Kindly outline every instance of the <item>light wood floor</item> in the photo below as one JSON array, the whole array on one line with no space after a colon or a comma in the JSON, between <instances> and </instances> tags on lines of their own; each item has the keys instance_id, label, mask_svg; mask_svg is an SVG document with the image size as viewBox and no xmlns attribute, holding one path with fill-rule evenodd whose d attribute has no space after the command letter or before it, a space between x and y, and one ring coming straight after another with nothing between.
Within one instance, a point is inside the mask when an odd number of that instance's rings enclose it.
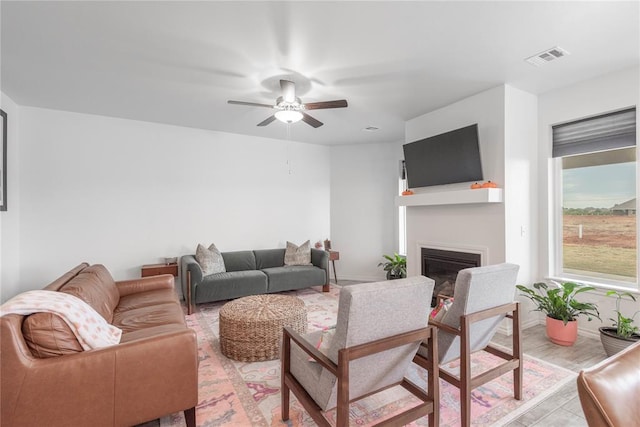
<instances>
[{"instance_id":1,"label":"light wood floor","mask_svg":"<svg viewBox=\"0 0 640 427\"><path fill-rule=\"evenodd\" d=\"M524 353L578 373L581 369L592 366L607 357L599 339L587 337L579 337L576 343L570 347L559 346L552 343L547 339L544 325L538 325L524 330L522 336ZM572 381L507 426L513 427L530 426L543 427L552 427L556 426L569 427L580 427L587 426L577 393L576 382ZM494 338L495 342L506 346L510 345L510 337L498 334Z\"/></svg>"}]
</instances>

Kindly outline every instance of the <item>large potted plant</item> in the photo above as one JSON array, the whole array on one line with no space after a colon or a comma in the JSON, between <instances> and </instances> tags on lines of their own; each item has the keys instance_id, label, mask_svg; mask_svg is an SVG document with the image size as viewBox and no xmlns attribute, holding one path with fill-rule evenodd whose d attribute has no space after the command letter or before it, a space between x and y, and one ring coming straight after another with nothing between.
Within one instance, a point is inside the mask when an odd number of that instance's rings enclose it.
<instances>
[{"instance_id":1,"label":"large potted plant","mask_svg":"<svg viewBox=\"0 0 640 427\"><path fill-rule=\"evenodd\" d=\"M630 292L620 292L612 290L606 293L607 296L616 295L616 309L613 311L617 314L616 319L610 318L614 326L605 326L599 328L601 341L607 356L611 356L636 342L640 340L639 327L633 325L635 317L640 311L636 311L631 317L625 317L620 310L620 306L621 300L625 297L629 297L634 303L636 299Z\"/></svg>"},{"instance_id":2,"label":"large potted plant","mask_svg":"<svg viewBox=\"0 0 640 427\"><path fill-rule=\"evenodd\" d=\"M388 261L379 263L378 266L382 266L385 272L387 272L386 276L388 280L404 278L406 277L406 258L396 253L394 253L393 257L388 255L382 255Z\"/></svg>"},{"instance_id":3,"label":"large potted plant","mask_svg":"<svg viewBox=\"0 0 640 427\"><path fill-rule=\"evenodd\" d=\"M570 346L574 344L577 338L577 317L584 314L590 322L593 317L600 319L596 304L590 303L578 302L575 295L595 289L593 287L580 285L572 282L563 282L551 287L543 282L533 283L535 290L522 285L516 285L522 294L532 300L538 307L534 310L544 312L546 316L546 327L547 335L551 342L559 345Z\"/></svg>"}]
</instances>

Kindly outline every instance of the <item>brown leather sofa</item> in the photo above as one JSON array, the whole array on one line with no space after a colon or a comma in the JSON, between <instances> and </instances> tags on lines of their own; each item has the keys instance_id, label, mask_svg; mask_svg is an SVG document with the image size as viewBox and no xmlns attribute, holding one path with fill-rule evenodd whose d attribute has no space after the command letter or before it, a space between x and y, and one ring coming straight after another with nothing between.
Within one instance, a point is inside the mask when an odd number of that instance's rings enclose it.
<instances>
[{"instance_id":1,"label":"brown leather sofa","mask_svg":"<svg viewBox=\"0 0 640 427\"><path fill-rule=\"evenodd\" d=\"M581 371L578 377L577 384L580 401L589 427L621 427L640 426L640 341L592 367Z\"/></svg>"},{"instance_id":2,"label":"brown leather sofa","mask_svg":"<svg viewBox=\"0 0 640 427\"><path fill-rule=\"evenodd\" d=\"M1 317L0 341L1 375L0 383L1 405L0 419L3 426L131 426L184 410L188 427L195 427L195 407L197 403L198 361L196 334L186 326L183 312L174 290L173 276L168 275L116 282L104 266L83 263L48 285L47 290L70 293L84 300L110 323L123 330L121 342L114 346L84 351L70 329L58 316L48 313L38 313L27 316L12 314Z\"/></svg>"}]
</instances>

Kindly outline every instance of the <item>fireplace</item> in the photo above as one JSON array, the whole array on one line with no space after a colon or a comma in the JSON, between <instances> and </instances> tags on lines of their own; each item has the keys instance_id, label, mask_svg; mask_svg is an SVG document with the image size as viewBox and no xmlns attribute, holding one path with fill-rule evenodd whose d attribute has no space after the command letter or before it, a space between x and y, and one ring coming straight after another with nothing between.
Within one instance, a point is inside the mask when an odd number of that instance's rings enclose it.
<instances>
[{"instance_id":1,"label":"fireplace","mask_svg":"<svg viewBox=\"0 0 640 427\"><path fill-rule=\"evenodd\" d=\"M422 275L426 276L434 280L435 284L432 302L432 306L435 306L436 296L440 294L453 295L454 286L458 271L466 268L477 267L481 265L482 257L481 253L471 253L422 247L421 250L421 255Z\"/></svg>"}]
</instances>

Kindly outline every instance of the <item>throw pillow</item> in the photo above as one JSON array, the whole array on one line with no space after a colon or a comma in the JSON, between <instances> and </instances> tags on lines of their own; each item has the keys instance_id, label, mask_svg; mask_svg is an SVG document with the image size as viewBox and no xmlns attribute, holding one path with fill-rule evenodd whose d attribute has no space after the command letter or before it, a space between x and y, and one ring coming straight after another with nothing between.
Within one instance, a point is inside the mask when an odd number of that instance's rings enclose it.
<instances>
[{"instance_id":1,"label":"throw pillow","mask_svg":"<svg viewBox=\"0 0 640 427\"><path fill-rule=\"evenodd\" d=\"M308 240L299 246L287 241L284 260L284 265L311 265L311 252L310 241Z\"/></svg>"},{"instance_id":2,"label":"throw pillow","mask_svg":"<svg viewBox=\"0 0 640 427\"><path fill-rule=\"evenodd\" d=\"M444 300L443 300L438 304L436 308L433 309L430 315L430 319L438 322L442 322L453 302L453 298L449 298Z\"/></svg>"},{"instance_id":3,"label":"throw pillow","mask_svg":"<svg viewBox=\"0 0 640 427\"><path fill-rule=\"evenodd\" d=\"M213 243L207 250L202 244L198 244L195 257L202 269L204 276L225 272L226 270L222 256L220 252Z\"/></svg>"},{"instance_id":4,"label":"throw pillow","mask_svg":"<svg viewBox=\"0 0 640 427\"><path fill-rule=\"evenodd\" d=\"M322 354L327 355L332 340L336 332L336 325L334 325L324 329L317 342L315 346ZM312 357L309 357L308 360L312 362L317 362L317 360Z\"/></svg>"}]
</instances>

